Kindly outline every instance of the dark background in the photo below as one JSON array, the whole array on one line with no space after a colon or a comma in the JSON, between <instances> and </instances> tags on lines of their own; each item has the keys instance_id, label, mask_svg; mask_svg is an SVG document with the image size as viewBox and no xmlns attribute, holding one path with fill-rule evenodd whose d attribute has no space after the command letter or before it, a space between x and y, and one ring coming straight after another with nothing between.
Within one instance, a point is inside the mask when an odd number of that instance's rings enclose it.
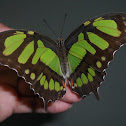
<instances>
[{"instance_id":1,"label":"dark background","mask_svg":"<svg viewBox=\"0 0 126 126\"><path fill-rule=\"evenodd\" d=\"M99 91L100 97L100 101L97 101L94 95L92 94L80 102L72 105L74 106L67 111L63 113L57 114L17 114L13 115L1 123L0 122L0 126L17 126L15 125L22 126L50 126L48 125L55 126L71 126L69 125L76 126L118 126L122 126L126 125L126 83L126 44L119 51L115 53L115 58L110 64L109 68L107 70L107 76L101 86ZM101 14L112 12L126 12L126 0L96 0L98 1L92 0L30 0L24 1L20 0L0 0L0 22L1 22L13 28L18 29L24 29L33 30L39 32L48 36L55 40L56 40L55 36L52 33L43 22L43 18L45 18L50 26L51 26L58 35L60 35L61 30L61 26L63 23L64 15L67 11L68 17L67 15L66 23L64 27L64 31L63 33L64 39L77 27L87 20Z\"/></svg>"}]
</instances>

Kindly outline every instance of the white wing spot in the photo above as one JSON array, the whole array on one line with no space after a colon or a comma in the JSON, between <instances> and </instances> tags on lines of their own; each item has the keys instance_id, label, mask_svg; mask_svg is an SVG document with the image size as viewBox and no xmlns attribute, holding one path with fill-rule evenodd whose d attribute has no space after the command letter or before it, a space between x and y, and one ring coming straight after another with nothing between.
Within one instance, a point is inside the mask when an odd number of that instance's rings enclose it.
<instances>
[{"instance_id":1,"label":"white wing spot","mask_svg":"<svg viewBox=\"0 0 126 126\"><path fill-rule=\"evenodd\" d=\"M73 87L72 85L72 89L75 89L74 85Z\"/></svg>"},{"instance_id":2,"label":"white wing spot","mask_svg":"<svg viewBox=\"0 0 126 126\"><path fill-rule=\"evenodd\" d=\"M65 87L64 89L63 87L63 91L66 91Z\"/></svg>"}]
</instances>

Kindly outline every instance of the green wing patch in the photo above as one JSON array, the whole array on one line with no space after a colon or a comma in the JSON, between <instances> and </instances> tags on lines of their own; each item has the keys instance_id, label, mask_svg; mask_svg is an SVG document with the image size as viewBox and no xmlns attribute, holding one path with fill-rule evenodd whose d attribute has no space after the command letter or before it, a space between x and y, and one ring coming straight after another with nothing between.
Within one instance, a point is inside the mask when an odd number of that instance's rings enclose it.
<instances>
[{"instance_id":1,"label":"green wing patch","mask_svg":"<svg viewBox=\"0 0 126 126\"><path fill-rule=\"evenodd\" d=\"M3 52L4 55L7 56L12 54L23 42L26 37L26 34L25 34L21 32L22 33L18 32L20 33L15 33L14 35L7 37L4 44L5 46L5 50Z\"/></svg>"},{"instance_id":2,"label":"green wing patch","mask_svg":"<svg viewBox=\"0 0 126 126\"><path fill-rule=\"evenodd\" d=\"M18 58L18 62L24 64L25 64L33 53L34 51L34 41L33 41L29 43L22 52Z\"/></svg>"},{"instance_id":3,"label":"green wing patch","mask_svg":"<svg viewBox=\"0 0 126 126\"><path fill-rule=\"evenodd\" d=\"M53 51L49 48L45 47L42 41L41 40L37 40L37 46L38 46L36 50L35 47L35 43L36 41L34 40L30 42L28 42L28 43L21 53L18 57L18 62L22 64L25 64L29 59L32 55L34 53L32 60L32 64L34 64L35 65L39 60L48 66L54 71L61 76L62 75L60 69L60 64L59 59L55 52ZM4 44L5 46L5 48L3 52L3 55L8 56L15 52L15 50L17 50L25 40L23 39L27 39L27 35L23 32L17 32L15 33L11 36L7 37ZM31 31L27 32L30 33L32 36L33 34L33 32Z\"/></svg>"},{"instance_id":4,"label":"green wing patch","mask_svg":"<svg viewBox=\"0 0 126 126\"><path fill-rule=\"evenodd\" d=\"M78 41L74 44L72 46L69 51L68 56L68 60L70 68L71 73L75 72L74 71L80 63L84 57L86 55L87 51L91 53L93 55L95 55L96 51L96 49L84 39L84 34L81 32L78 36ZM87 34L91 43L92 43L102 50L104 50L108 48L109 47L109 43L97 35L91 32L87 32Z\"/></svg>"},{"instance_id":5,"label":"green wing patch","mask_svg":"<svg viewBox=\"0 0 126 126\"><path fill-rule=\"evenodd\" d=\"M97 35L91 32L87 32L87 34L91 43L92 43L101 49L104 50L109 47L109 43Z\"/></svg>"},{"instance_id":6,"label":"green wing patch","mask_svg":"<svg viewBox=\"0 0 126 126\"><path fill-rule=\"evenodd\" d=\"M93 26L94 26L99 30L107 34L115 37L119 37L121 33L122 32L118 30L117 27L117 23L113 20L102 20L104 19L93 22Z\"/></svg>"}]
</instances>

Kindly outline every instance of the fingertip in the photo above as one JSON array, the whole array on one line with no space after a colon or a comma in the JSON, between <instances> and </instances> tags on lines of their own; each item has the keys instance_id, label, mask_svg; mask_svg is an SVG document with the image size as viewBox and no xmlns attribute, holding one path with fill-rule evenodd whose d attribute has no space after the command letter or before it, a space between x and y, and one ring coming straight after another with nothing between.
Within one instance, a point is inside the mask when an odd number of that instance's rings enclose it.
<instances>
[{"instance_id":1,"label":"fingertip","mask_svg":"<svg viewBox=\"0 0 126 126\"><path fill-rule=\"evenodd\" d=\"M48 104L47 112L46 110L45 112L42 102L41 103L39 102L40 103L36 105L36 107L35 112L40 113L58 113L63 112L67 110L72 107L72 104L64 102L59 100L60 101L55 101L54 103L50 102ZM35 101L38 103L37 101L39 100Z\"/></svg>"},{"instance_id":2,"label":"fingertip","mask_svg":"<svg viewBox=\"0 0 126 126\"><path fill-rule=\"evenodd\" d=\"M80 98L80 96L72 91L71 87L67 86L66 89L66 93L64 97L60 99L65 102L72 103L78 102L82 100L82 98Z\"/></svg>"},{"instance_id":3,"label":"fingertip","mask_svg":"<svg viewBox=\"0 0 126 126\"><path fill-rule=\"evenodd\" d=\"M4 120L13 114L13 111L15 107L16 103L15 101L17 100L17 94L13 88L11 88L5 84L4 83L2 84L1 82L0 87L0 122Z\"/></svg>"},{"instance_id":4,"label":"fingertip","mask_svg":"<svg viewBox=\"0 0 126 126\"><path fill-rule=\"evenodd\" d=\"M48 106L48 108L47 112L52 113L58 113L63 112L67 110L72 107L72 104L71 103L67 103L63 101L59 101L61 100L57 101L54 103L50 103L52 104Z\"/></svg>"},{"instance_id":5,"label":"fingertip","mask_svg":"<svg viewBox=\"0 0 126 126\"><path fill-rule=\"evenodd\" d=\"M7 26L1 23L0 24L0 32L7 31L7 30L11 30L12 29Z\"/></svg>"},{"instance_id":6,"label":"fingertip","mask_svg":"<svg viewBox=\"0 0 126 126\"><path fill-rule=\"evenodd\" d=\"M18 99L16 103L16 105L14 109L14 113L32 113L33 111L34 98L32 97L18 97Z\"/></svg>"}]
</instances>

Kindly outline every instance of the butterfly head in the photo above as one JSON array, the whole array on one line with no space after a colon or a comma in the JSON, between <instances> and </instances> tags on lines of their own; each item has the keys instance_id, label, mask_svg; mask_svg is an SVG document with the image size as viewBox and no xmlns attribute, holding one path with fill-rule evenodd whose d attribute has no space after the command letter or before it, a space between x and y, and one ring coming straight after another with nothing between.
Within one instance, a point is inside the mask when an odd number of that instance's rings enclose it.
<instances>
[{"instance_id":1,"label":"butterfly head","mask_svg":"<svg viewBox=\"0 0 126 126\"><path fill-rule=\"evenodd\" d=\"M57 44L62 43L64 44L64 39L59 37L58 36L57 43Z\"/></svg>"},{"instance_id":2,"label":"butterfly head","mask_svg":"<svg viewBox=\"0 0 126 126\"><path fill-rule=\"evenodd\" d=\"M57 42L57 44L59 48L63 47L64 43L64 42L63 38L58 37Z\"/></svg>"}]
</instances>

